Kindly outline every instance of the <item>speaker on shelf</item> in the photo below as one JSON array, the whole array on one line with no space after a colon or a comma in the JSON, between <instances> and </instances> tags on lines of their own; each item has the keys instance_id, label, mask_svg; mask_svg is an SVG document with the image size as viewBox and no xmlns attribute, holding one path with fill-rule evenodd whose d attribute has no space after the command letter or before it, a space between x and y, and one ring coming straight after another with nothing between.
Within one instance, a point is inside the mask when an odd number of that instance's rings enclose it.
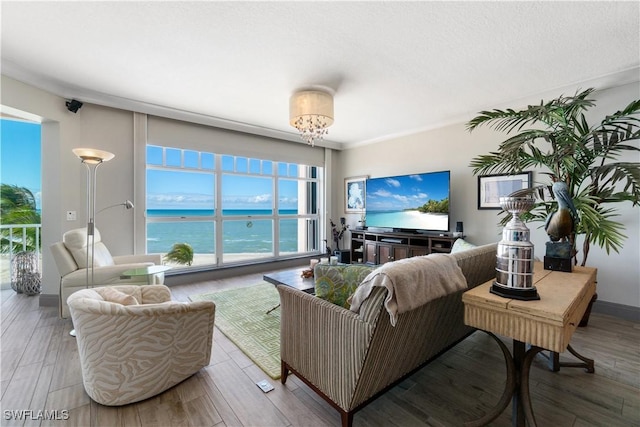
<instances>
[{"instance_id":1,"label":"speaker on shelf","mask_svg":"<svg viewBox=\"0 0 640 427\"><path fill-rule=\"evenodd\" d=\"M351 262L350 255L350 250L334 250L334 256L338 256L338 262L341 263L348 264Z\"/></svg>"},{"instance_id":2,"label":"speaker on shelf","mask_svg":"<svg viewBox=\"0 0 640 427\"><path fill-rule=\"evenodd\" d=\"M456 224L456 228L454 233L453 234L454 237L462 237L463 235L463 223L462 221L458 221Z\"/></svg>"}]
</instances>

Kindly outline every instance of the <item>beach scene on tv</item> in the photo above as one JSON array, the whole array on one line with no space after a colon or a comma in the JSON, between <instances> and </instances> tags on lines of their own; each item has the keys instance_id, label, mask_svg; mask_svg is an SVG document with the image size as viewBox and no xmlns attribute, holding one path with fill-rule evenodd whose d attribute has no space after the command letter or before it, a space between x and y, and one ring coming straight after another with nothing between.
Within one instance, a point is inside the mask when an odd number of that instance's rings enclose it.
<instances>
[{"instance_id":1,"label":"beach scene on tv","mask_svg":"<svg viewBox=\"0 0 640 427\"><path fill-rule=\"evenodd\" d=\"M449 186L450 174L448 170L443 172L437 172L368 179L366 185L366 225L368 226L410 230L449 231Z\"/></svg>"}]
</instances>

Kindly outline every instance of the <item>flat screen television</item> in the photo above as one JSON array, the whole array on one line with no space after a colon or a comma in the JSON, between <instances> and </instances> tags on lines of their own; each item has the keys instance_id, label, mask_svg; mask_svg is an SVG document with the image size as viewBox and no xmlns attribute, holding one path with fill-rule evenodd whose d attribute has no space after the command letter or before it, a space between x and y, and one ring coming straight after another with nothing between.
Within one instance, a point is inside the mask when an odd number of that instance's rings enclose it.
<instances>
[{"instance_id":1,"label":"flat screen television","mask_svg":"<svg viewBox=\"0 0 640 427\"><path fill-rule=\"evenodd\" d=\"M449 214L450 171L434 172L374 178L367 179L365 202L367 227L391 228L395 231L448 232L450 227Z\"/></svg>"}]
</instances>

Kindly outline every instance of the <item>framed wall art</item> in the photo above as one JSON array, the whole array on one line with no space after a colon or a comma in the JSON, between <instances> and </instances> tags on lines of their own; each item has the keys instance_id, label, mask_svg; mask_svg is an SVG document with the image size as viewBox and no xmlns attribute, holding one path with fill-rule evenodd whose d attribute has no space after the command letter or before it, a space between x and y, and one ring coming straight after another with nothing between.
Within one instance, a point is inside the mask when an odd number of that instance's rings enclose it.
<instances>
[{"instance_id":1,"label":"framed wall art","mask_svg":"<svg viewBox=\"0 0 640 427\"><path fill-rule=\"evenodd\" d=\"M485 175L478 176L478 209L494 209L498 210L502 209L499 202L499 198L506 196L515 191L527 188L531 188L532 180L532 172L524 172L511 175L507 174Z\"/></svg>"},{"instance_id":2,"label":"framed wall art","mask_svg":"<svg viewBox=\"0 0 640 427\"><path fill-rule=\"evenodd\" d=\"M356 177L345 178L345 213L361 213L365 211L365 206L366 184L367 176L362 176Z\"/></svg>"}]
</instances>

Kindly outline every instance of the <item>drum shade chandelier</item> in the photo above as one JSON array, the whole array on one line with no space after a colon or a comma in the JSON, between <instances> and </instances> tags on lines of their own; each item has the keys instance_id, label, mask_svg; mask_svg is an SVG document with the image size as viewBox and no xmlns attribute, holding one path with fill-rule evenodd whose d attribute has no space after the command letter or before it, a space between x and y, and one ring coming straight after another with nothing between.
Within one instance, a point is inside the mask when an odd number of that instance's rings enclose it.
<instances>
[{"instance_id":1,"label":"drum shade chandelier","mask_svg":"<svg viewBox=\"0 0 640 427\"><path fill-rule=\"evenodd\" d=\"M290 97L289 108L290 116L289 123L298 130L302 139L309 145L314 146L316 140L321 140L328 132L327 128L333 124L334 120L334 116L333 97L331 93L319 90L304 90L295 93Z\"/></svg>"}]
</instances>

